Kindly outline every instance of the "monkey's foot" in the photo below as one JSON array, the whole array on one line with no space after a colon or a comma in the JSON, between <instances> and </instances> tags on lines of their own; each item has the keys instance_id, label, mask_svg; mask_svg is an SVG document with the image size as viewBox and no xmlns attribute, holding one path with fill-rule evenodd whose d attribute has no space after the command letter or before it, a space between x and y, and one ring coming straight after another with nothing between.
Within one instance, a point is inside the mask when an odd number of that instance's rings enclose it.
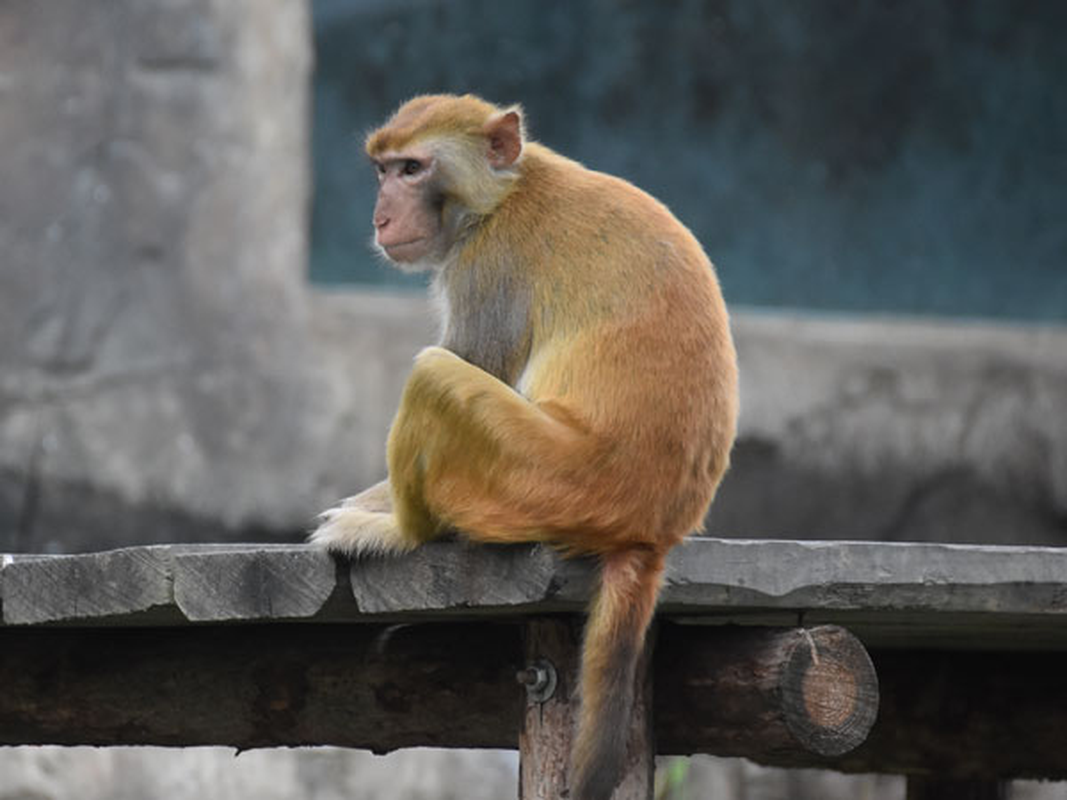
<instances>
[{"instance_id":1,"label":"monkey's foot","mask_svg":"<svg viewBox=\"0 0 1067 800\"><path fill-rule=\"evenodd\" d=\"M388 513L392 512L392 502L389 481L385 480L364 490L356 495L344 499L341 504L341 508L355 508L370 512Z\"/></svg>"},{"instance_id":2,"label":"monkey's foot","mask_svg":"<svg viewBox=\"0 0 1067 800\"><path fill-rule=\"evenodd\" d=\"M418 545L405 538L400 531L392 514L368 510L344 504L328 510L319 515L320 524L308 538L311 543L325 548L332 552L352 556L371 554L385 554L408 552Z\"/></svg>"}]
</instances>

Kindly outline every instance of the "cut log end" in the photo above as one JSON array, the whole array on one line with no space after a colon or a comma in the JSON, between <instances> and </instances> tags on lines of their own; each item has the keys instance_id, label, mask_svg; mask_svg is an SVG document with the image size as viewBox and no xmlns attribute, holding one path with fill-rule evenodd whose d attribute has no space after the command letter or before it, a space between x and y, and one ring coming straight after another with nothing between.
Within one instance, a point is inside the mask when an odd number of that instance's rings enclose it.
<instances>
[{"instance_id":1,"label":"cut log end","mask_svg":"<svg viewBox=\"0 0 1067 800\"><path fill-rule=\"evenodd\" d=\"M820 755L831 757L849 752L865 740L877 716L879 694L876 672L864 646L853 636L838 626L822 626L811 629L790 632L794 639L791 650L783 665L780 680L782 709L787 727L801 746Z\"/></svg>"},{"instance_id":2,"label":"cut log end","mask_svg":"<svg viewBox=\"0 0 1067 800\"><path fill-rule=\"evenodd\" d=\"M664 626L657 645L656 722L660 753L708 752L723 756L743 756L763 763L802 764L818 759L836 758L853 750L865 741L878 713L879 689L875 669L861 641L838 626L822 626L809 629L758 627L707 629L703 636L677 629L684 626ZM692 745L697 741L706 743L699 749Z\"/></svg>"}]
</instances>

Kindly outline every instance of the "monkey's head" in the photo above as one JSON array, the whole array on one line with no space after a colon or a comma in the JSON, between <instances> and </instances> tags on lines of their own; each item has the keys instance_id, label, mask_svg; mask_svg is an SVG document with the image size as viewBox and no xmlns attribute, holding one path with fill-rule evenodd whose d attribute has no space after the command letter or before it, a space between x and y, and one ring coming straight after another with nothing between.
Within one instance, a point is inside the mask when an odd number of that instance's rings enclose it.
<instances>
[{"instance_id":1,"label":"monkey's head","mask_svg":"<svg viewBox=\"0 0 1067 800\"><path fill-rule=\"evenodd\" d=\"M373 219L376 247L403 270L431 269L446 261L464 235L477 221L497 208L520 173L517 169L523 149L522 117L519 107L503 109L472 96L435 95L416 97L400 107L390 120L367 138L366 150L378 172L379 187Z\"/></svg>"}]
</instances>

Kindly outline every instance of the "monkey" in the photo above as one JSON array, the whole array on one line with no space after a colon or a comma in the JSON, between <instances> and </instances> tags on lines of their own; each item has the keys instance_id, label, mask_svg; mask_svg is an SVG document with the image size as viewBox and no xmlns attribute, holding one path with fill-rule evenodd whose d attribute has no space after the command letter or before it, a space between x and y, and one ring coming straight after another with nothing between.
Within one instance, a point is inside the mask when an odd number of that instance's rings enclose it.
<instances>
[{"instance_id":1,"label":"monkey","mask_svg":"<svg viewBox=\"0 0 1067 800\"><path fill-rule=\"evenodd\" d=\"M373 219L375 246L402 271L431 271L431 295L441 320L442 338L416 356L387 440L388 479L322 513L311 541L341 555L402 553L447 533L486 543L541 542L569 557L593 557L600 563L598 584L585 625L578 690L580 704L569 777L571 800L608 800L621 777L638 663L656 604L668 551L701 526L730 461L738 410L736 356L726 307L713 266L696 238L663 204L623 179L589 169L527 137L522 106L500 107L475 96L425 95L409 100L366 139L365 149L379 175Z\"/></svg>"}]
</instances>

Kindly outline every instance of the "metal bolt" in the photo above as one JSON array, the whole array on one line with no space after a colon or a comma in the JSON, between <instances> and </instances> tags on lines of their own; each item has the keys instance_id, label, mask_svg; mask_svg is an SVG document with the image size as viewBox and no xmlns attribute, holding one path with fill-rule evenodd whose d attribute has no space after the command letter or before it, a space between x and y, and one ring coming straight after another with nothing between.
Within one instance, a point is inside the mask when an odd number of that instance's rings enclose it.
<instances>
[{"instance_id":1,"label":"metal bolt","mask_svg":"<svg viewBox=\"0 0 1067 800\"><path fill-rule=\"evenodd\" d=\"M528 702L543 703L550 699L554 694L557 684L557 674L553 664L545 659L540 659L515 674L518 682L526 687Z\"/></svg>"}]
</instances>

